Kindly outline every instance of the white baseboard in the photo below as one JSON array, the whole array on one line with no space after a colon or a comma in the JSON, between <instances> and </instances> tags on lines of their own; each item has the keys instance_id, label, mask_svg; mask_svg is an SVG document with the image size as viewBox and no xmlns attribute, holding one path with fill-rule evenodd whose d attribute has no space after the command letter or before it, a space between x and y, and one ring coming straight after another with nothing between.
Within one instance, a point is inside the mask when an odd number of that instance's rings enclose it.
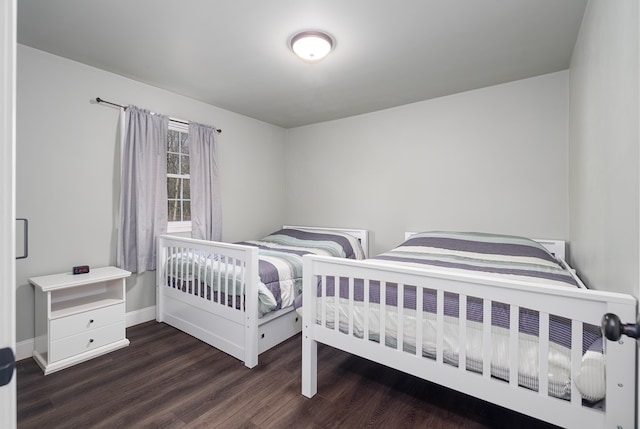
<instances>
[{"instance_id":1,"label":"white baseboard","mask_svg":"<svg viewBox=\"0 0 640 429\"><path fill-rule=\"evenodd\" d=\"M126 313L126 327L134 326L135 325L153 320L155 320L156 316L156 305L138 310L133 311Z\"/></svg>"},{"instance_id":2,"label":"white baseboard","mask_svg":"<svg viewBox=\"0 0 640 429\"><path fill-rule=\"evenodd\" d=\"M125 317L126 327L132 326L149 321L155 320L156 314L156 306L152 306L142 309L133 311L126 313ZM35 348L35 340L33 338L16 343L16 361L32 357L33 352Z\"/></svg>"},{"instance_id":3,"label":"white baseboard","mask_svg":"<svg viewBox=\"0 0 640 429\"><path fill-rule=\"evenodd\" d=\"M32 357L33 352L35 349L35 341L33 338L16 343L16 361L17 361Z\"/></svg>"}]
</instances>

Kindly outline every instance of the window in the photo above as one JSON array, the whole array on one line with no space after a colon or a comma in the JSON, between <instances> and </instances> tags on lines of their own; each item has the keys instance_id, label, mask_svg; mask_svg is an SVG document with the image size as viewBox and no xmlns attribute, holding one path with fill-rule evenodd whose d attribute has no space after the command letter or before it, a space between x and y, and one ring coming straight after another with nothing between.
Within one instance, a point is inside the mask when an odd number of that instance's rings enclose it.
<instances>
[{"instance_id":1,"label":"window","mask_svg":"<svg viewBox=\"0 0 640 429\"><path fill-rule=\"evenodd\" d=\"M173 233L178 232L186 232L191 231L191 209L189 155L188 134L188 125L173 121L170 121L167 137L167 180L168 202L168 225L167 232Z\"/></svg>"}]
</instances>

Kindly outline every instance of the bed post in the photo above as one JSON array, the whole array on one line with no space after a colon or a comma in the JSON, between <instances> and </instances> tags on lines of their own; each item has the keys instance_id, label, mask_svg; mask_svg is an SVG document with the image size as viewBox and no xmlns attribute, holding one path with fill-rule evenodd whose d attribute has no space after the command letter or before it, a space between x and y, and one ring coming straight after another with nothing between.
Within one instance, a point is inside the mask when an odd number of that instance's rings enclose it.
<instances>
[{"instance_id":1,"label":"bed post","mask_svg":"<svg viewBox=\"0 0 640 429\"><path fill-rule=\"evenodd\" d=\"M165 245L163 236L157 236L156 275L156 322L163 322L164 306L163 297L161 287L166 281L166 272L167 250Z\"/></svg>"},{"instance_id":2,"label":"bed post","mask_svg":"<svg viewBox=\"0 0 640 429\"><path fill-rule=\"evenodd\" d=\"M637 403L636 398L636 392L637 342L632 338L623 335L618 341L611 341L604 338L606 353L606 427L627 429L628 428L637 427L636 422L635 407ZM627 302L609 302L607 306L607 313L617 314L623 320L636 320L636 304L632 298Z\"/></svg>"},{"instance_id":3,"label":"bed post","mask_svg":"<svg viewBox=\"0 0 640 429\"><path fill-rule=\"evenodd\" d=\"M258 317L259 307L257 299L245 299L245 340L244 361L245 367L252 368L258 364ZM259 293L257 289L257 281L253 280L259 278L258 261L258 248L248 248L244 254L245 262L244 278L245 292L244 296L254 297L258 297Z\"/></svg>"},{"instance_id":4,"label":"bed post","mask_svg":"<svg viewBox=\"0 0 640 429\"><path fill-rule=\"evenodd\" d=\"M317 287L314 283L314 277L312 272L313 266L313 262L310 256L303 256L303 289L302 293L303 297L303 315L302 320L303 324L302 339L302 393L305 397L312 398L317 392L317 342L312 339L313 335L313 329L315 325L315 316L317 292Z\"/></svg>"}]
</instances>

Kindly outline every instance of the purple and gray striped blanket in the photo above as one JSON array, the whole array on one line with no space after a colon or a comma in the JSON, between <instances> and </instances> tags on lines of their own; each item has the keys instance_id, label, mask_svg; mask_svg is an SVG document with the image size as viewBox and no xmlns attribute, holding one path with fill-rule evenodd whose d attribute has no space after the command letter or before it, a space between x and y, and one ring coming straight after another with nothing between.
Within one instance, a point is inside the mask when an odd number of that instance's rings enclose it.
<instances>
[{"instance_id":1,"label":"purple and gray striped blanket","mask_svg":"<svg viewBox=\"0 0 640 429\"><path fill-rule=\"evenodd\" d=\"M364 253L357 239L347 233L310 231L290 228L286 228L275 232L260 240L236 243L259 248L259 274L261 282L274 298L270 305L270 311L286 307L292 305L295 298L301 294L303 257L306 253L352 259L364 259Z\"/></svg>"}]
</instances>

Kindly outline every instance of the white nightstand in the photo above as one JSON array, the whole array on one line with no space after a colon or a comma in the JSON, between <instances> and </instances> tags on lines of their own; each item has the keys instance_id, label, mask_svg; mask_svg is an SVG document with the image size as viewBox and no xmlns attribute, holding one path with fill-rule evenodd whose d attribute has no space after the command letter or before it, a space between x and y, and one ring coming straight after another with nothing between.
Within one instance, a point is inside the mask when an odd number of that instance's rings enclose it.
<instances>
[{"instance_id":1,"label":"white nightstand","mask_svg":"<svg viewBox=\"0 0 640 429\"><path fill-rule=\"evenodd\" d=\"M35 349L32 355L46 375L98 356L129 345L129 340L125 338L125 304L126 298L125 279L132 273L115 267L93 268L89 273L73 275L72 272L31 278L28 280L35 288Z\"/></svg>"}]
</instances>

